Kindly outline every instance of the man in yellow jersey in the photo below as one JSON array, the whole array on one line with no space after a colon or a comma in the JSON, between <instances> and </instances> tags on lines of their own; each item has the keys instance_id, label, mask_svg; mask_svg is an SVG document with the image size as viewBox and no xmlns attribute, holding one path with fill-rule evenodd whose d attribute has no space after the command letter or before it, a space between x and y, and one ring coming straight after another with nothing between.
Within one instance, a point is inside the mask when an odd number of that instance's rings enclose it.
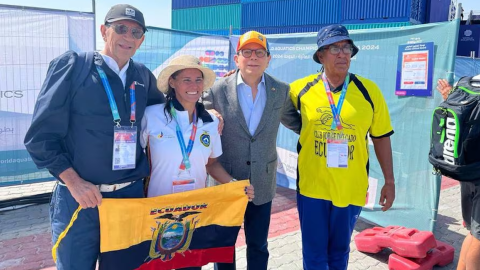
<instances>
[{"instance_id":1,"label":"man in yellow jersey","mask_svg":"<svg viewBox=\"0 0 480 270\"><path fill-rule=\"evenodd\" d=\"M391 207L395 197L395 190L390 137L393 133L387 106L380 90L374 82L349 72L351 58L359 51L350 38L347 29L341 25L330 25L319 30L317 37L318 50L313 55L314 61L322 65L322 72L294 81L291 85L290 97L293 104L300 112L303 121L297 148L299 154L298 159L297 202L302 234L303 262L305 270L340 269L347 269L350 240L356 221L365 203L368 184L369 157L368 148L368 135L372 139L375 151L385 178L385 184L381 191L380 204L384 212Z\"/></svg>"}]
</instances>

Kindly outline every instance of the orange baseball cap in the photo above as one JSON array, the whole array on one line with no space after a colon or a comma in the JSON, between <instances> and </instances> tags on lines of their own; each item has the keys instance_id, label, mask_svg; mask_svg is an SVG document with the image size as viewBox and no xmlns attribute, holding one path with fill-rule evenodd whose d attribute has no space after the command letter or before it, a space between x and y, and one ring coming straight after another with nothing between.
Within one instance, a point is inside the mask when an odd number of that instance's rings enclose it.
<instances>
[{"instance_id":1,"label":"orange baseball cap","mask_svg":"<svg viewBox=\"0 0 480 270\"><path fill-rule=\"evenodd\" d=\"M269 46L267 40L267 38L262 34L258 32L254 31L249 31L240 36L237 46L237 52L242 49L245 45L249 44L254 43L261 45L262 47L268 51L269 51Z\"/></svg>"}]
</instances>

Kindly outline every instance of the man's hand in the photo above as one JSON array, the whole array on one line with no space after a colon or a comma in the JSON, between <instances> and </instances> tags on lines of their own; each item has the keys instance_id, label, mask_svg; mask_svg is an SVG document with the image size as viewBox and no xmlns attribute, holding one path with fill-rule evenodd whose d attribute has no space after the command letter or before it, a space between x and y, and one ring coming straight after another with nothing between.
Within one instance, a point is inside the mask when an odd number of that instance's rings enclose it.
<instances>
[{"instance_id":1,"label":"man's hand","mask_svg":"<svg viewBox=\"0 0 480 270\"><path fill-rule=\"evenodd\" d=\"M219 113L214 109L211 109L207 111L211 113L214 115L219 119L219 123L218 130L219 134L222 135L222 133L224 126L224 120L221 114Z\"/></svg>"},{"instance_id":2,"label":"man's hand","mask_svg":"<svg viewBox=\"0 0 480 270\"><path fill-rule=\"evenodd\" d=\"M247 195L250 202L254 199L255 195L254 197L254 188L251 184L250 186L245 187L245 194Z\"/></svg>"},{"instance_id":3,"label":"man's hand","mask_svg":"<svg viewBox=\"0 0 480 270\"><path fill-rule=\"evenodd\" d=\"M382 187L380 200L379 203L382 207L382 211L386 211L391 208L395 199L395 185L392 181L392 183L387 183Z\"/></svg>"},{"instance_id":4,"label":"man's hand","mask_svg":"<svg viewBox=\"0 0 480 270\"><path fill-rule=\"evenodd\" d=\"M442 96L444 100L447 99L448 96L452 89L452 87L448 82L447 80L443 79L439 79L437 83L437 87L436 88Z\"/></svg>"},{"instance_id":5,"label":"man's hand","mask_svg":"<svg viewBox=\"0 0 480 270\"><path fill-rule=\"evenodd\" d=\"M97 186L91 183L86 181L79 176L71 167L60 174L59 176L65 183L65 184L75 200L78 202L83 209L89 208L93 208L100 205L102 200L102 196Z\"/></svg>"},{"instance_id":6,"label":"man's hand","mask_svg":"<svg viewBox=\"0 0 480 270\"><path fill-rule=\"evenodd\" d=\"M228 71L223 77L225 78L226 77L232 76L230 75L235 74L236 70L235 69L233 70Z\"/></svg>"}]
</instances>

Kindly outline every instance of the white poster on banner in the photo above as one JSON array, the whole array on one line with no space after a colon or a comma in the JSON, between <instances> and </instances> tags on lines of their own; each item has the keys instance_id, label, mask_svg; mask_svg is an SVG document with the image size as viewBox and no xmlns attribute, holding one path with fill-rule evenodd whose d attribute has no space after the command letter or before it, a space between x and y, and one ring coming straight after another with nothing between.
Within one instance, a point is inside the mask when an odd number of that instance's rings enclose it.
<instances>
[{"instance_id":1,"label":"white poster on banner","mask_svg":"<svg viewBox=\"0 0 480 270\"><path fill-rule=\"evenodd\" d=\"M281 174L285 175L290 178L296 179L297 175L297 170L298 154L279 147L277 147L278 161L277 168L277 172Z\"/></svg>"},{"instance_id":2,"label":"white poster on banner","mask_svg":"<svg viewBox=\"0 0 480 270\"><path fill-rule=\"evenodd\" d=\"M377 193L378 183L378 179L377 179L370 177L369 178L369 184L367 193L366 198L366 203L364 207L369 209L373 210L374 207L377 201Z\"/></svg>"}]
</instances>

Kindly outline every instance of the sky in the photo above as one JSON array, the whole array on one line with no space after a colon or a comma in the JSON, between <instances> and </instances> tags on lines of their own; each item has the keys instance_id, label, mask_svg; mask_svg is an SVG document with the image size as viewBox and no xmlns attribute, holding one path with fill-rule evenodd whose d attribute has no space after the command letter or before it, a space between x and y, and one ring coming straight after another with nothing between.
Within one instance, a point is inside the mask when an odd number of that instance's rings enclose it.
<instances>
[{"instance_id":1,"label":"sky","mask_svg":"<svg viewBox=\"0 0 480 270\"><path fill-rule=\"evenodd\" d=\"M144 15L147 26L153 26L163 28L171 28L171 0L101 0L96 0L96 29L98 32L109 9L116 4L128 3L139 9ZM37 7L53 9L77 11L92 12L92 0L0 0L0 4L33 7ZM97 49L103 48L103 41L97 31Z\"/></svg>"},{"instance_id":2,"label":"sky","mask_svg":"<svg viewBox=\"0 0 480 270\"><path fill-rule=\"evenodd\" d=\"M111 6L121 3L136 3L132 5L139 9L144 15L147 26L153 26L163 28L171 28L171 4L172 0L100 0L96 0L96 28L98 32L105 16ZM23 6L49 8L53 9L68 10L92 12L92 0L0 0L0 4ZM456 1L463 4L465 18L469 14L470 10L475 10L480 11L480 0L458 0ZM100 35L97 34L97 49L104 47Z\"/></svg>"}]
</instances>

